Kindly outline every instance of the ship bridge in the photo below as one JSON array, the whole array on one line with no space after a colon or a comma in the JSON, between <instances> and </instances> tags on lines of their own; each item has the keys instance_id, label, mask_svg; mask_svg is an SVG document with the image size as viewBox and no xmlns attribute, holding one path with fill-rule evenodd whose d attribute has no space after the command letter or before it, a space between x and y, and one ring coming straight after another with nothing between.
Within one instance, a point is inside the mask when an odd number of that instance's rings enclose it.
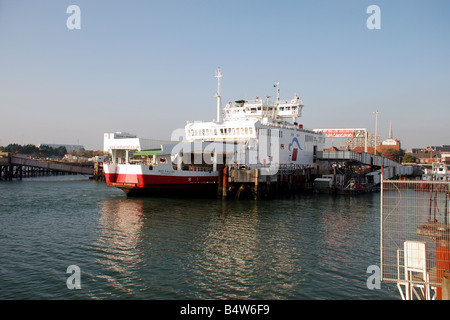
<instances>
[{"instance_id":1,"label":"ship bridge","mask_svg":"<svg viewBox=\"0 0 450 320\"><path fill-rule=\"evenodd\" d=\"M268 100L261 99L257 97L253 100L237 100L234 104L230 102L226 104L224 110L225 116L225 120L238 120L252 118L256 118L261 119L266 118L280 121L286 118L292 118L294 123L297 118L301 116L301 112L304 105L296 94L292 100L277 100L277 102L272 102Z\"/></svg>"}]
</instances>

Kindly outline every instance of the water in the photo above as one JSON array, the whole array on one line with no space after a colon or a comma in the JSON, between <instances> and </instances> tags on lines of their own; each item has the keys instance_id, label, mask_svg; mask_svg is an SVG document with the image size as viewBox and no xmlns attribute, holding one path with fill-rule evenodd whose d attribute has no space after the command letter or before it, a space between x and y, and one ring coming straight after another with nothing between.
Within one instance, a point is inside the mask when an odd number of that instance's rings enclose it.
<instances>
[{"instance_id":1,"label":"water","mask_svg":"<svg viewBox=\"0 0 450 320\"><path fill-rule=\"evenodd\" d=\"M122 191L78 176L64 176L48 178L31 178L18 181L0 183L0 299L240 299L280 299L284 300L335 299L357 300L364 299L399 299L399 293L385 283L381 283L381 289L367 289L368 266L379 264L380 213L379 206L379 194L356 196L301 195L295 199L263 201L233 201L149 198L127 199ZM69 290L65 281L72 275L66 272L70 265L79 266L81 290Z\"/></svg>"}]
</instances>

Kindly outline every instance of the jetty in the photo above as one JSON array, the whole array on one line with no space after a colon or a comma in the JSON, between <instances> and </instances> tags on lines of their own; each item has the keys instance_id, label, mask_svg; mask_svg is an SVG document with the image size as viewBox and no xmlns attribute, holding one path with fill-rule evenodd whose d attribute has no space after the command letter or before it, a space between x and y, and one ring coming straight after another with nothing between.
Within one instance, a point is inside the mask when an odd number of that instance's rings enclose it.
<instances>
[{"instance_id":1,"label":"jetty","mask_svg":"<svg viewBox=\"0 0 450 320\"><path fill-rule=\"evenodd\" d=\"M218 184L218 197L224 199L230 198L239 199L245 198L264 199L279 194L286 194L298 192L309 192L339 194L355 194L379 191L382 171L385 179L409 179L414 173L413 166L404 166L390 159L364 152L342 151L318 151L315 156L315 165L300 167L285 165L281 165L275 173L269 168L259 168L250 170L236 166L226 166L219 171Z\"/></svg>"},{"instance_id":2,"label":"jetty","mask_svg":"<svg viewBox=\"0 0 450 320\"><path fill-rule=\"evenodd\" d=\"M314 191L328 191L334 193L357 193L375 191L379 191L381 183L381 175L383 170L384 179L411 179L415 174L413 166L403 165L388 158L366 152L346 151L318 151L316 161L320 165L322 174L320 178L315 181Z\"/></svg>"},{"instance_id":3,"label":"jetty","mask_svg":"<svg viewBox=\"0 0 450 320\"><path fill-rule=\"evenodd\" d=\"M73 174L79 174L91 176L94 176L94 164L88 162L84 163L80 162L65 162L56 160L38 159L32 159L30 156L18 154L14 154L6 152L2 152L0 155L0 180L9 181L16 179L21 179L25 177L33 177L50 175Z\"/></svg>"}]
</instances>

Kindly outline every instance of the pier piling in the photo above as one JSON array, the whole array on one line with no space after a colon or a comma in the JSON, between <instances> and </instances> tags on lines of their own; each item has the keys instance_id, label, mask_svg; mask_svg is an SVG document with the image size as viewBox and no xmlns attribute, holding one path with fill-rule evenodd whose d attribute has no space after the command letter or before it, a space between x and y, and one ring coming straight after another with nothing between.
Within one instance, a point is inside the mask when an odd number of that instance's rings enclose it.
<instances>
[{"instance_id":1,"label":"pier piling","mask_svg":"<svg viewBox=\"0 0 450 320\"><path fill-rule=\"evenodd\" d=\"M222 189L222 199L225 200L227 199L228 195L228 167L226 166L224 166L223 171L223 175L222 173L223 178Z\"/></svg>"},{"instance_id":2,"label":"pier piling","mask_svg":"<svg viewBox=\"0 0 450 320\"><path fill-rule=\"evenodd\" d=\"M309 180L308 177L314 180L314 176L307 176L307 170L290 170L280 171L270 175L268 170L262 169L244 169L236 167L228 167L228 171L219 171L219 181L217 193L219 199L246 199L259 200L270 199L276 196L280 196L298 193L299 192L309 192L313 190L307 186L312 185L313 180Z\"/></svg>"},{"instance_id":3,"label":"pier piling","mask_svg":"<svg viewBox=\"0 0 450 320\"><path fill-rule=\"evenodd\" d=\"M30 157L25 155L8 154L8 156L0 155L0 180L11 181L14 179L19 179L21 180L25 177L33 177L53 175L74 174L94 175L94 169L92 165L88 165L77 163L67 163L59 161L30 159ZM100 165L96 169L96 176L100 177L104 174Z\"/></svg>"}]
</instances>

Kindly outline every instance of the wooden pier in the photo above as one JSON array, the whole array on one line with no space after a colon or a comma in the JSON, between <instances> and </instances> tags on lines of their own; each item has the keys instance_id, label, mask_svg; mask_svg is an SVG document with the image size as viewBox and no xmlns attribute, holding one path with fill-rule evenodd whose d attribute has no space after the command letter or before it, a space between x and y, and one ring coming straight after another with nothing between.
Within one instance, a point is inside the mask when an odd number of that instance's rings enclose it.
<instances>
[{"instance_id":1,"label":"wooden pier","mask_svg":"<svg viewBox=\"0 0 450 320\"><path fill-rule=\"evenodd\" d=\"M409 166L404 166L386 158L362 152L340 151L317 152L314 163L300 168L287 165L282 166L272 174L268 168L263 167L252 170L230 166L225 166L219 170L218 185L218 197L224 199L266 199L276 195L290 194L297 192L310 192L351 195L380 191L381 171L384 170L384 179L396 177L400 179L410 177L413 173L413 168Z\"/></svg>"},{"instance_id":2,"label":"wooden pier","mask_svg":"<svg viewBox=\"0 0 450 320\"><path fill-rule=\"evenodd\" d=\"M258 200L269 199L278 195L284 195L302 191L312 191L312 182L316 176L311 172L315 170L311 168L303 169L280 170L275 173L271 174L268 168L253 169L253 170L234 168L229 166L225 166L219 171L218 184L218 198L224 199L253 199Z\"/></svg>"},{"instance_id":3,"label":"wooden pier","mask_svg":"<svg viewBox=\"0 0 450 320\"><path fill-rule=\"evenodd\" d=\"M20 179L27 177L33 177L53 175L72 174L80 174L92 176L94 175L94 167L92 164L72 163L68 163L52 160L44 160L32 159L28 156L22 155L16 155L8 153L3 153L0 158L0 181L10 181L14 179Z\"/></svg>"}]
</instances>

